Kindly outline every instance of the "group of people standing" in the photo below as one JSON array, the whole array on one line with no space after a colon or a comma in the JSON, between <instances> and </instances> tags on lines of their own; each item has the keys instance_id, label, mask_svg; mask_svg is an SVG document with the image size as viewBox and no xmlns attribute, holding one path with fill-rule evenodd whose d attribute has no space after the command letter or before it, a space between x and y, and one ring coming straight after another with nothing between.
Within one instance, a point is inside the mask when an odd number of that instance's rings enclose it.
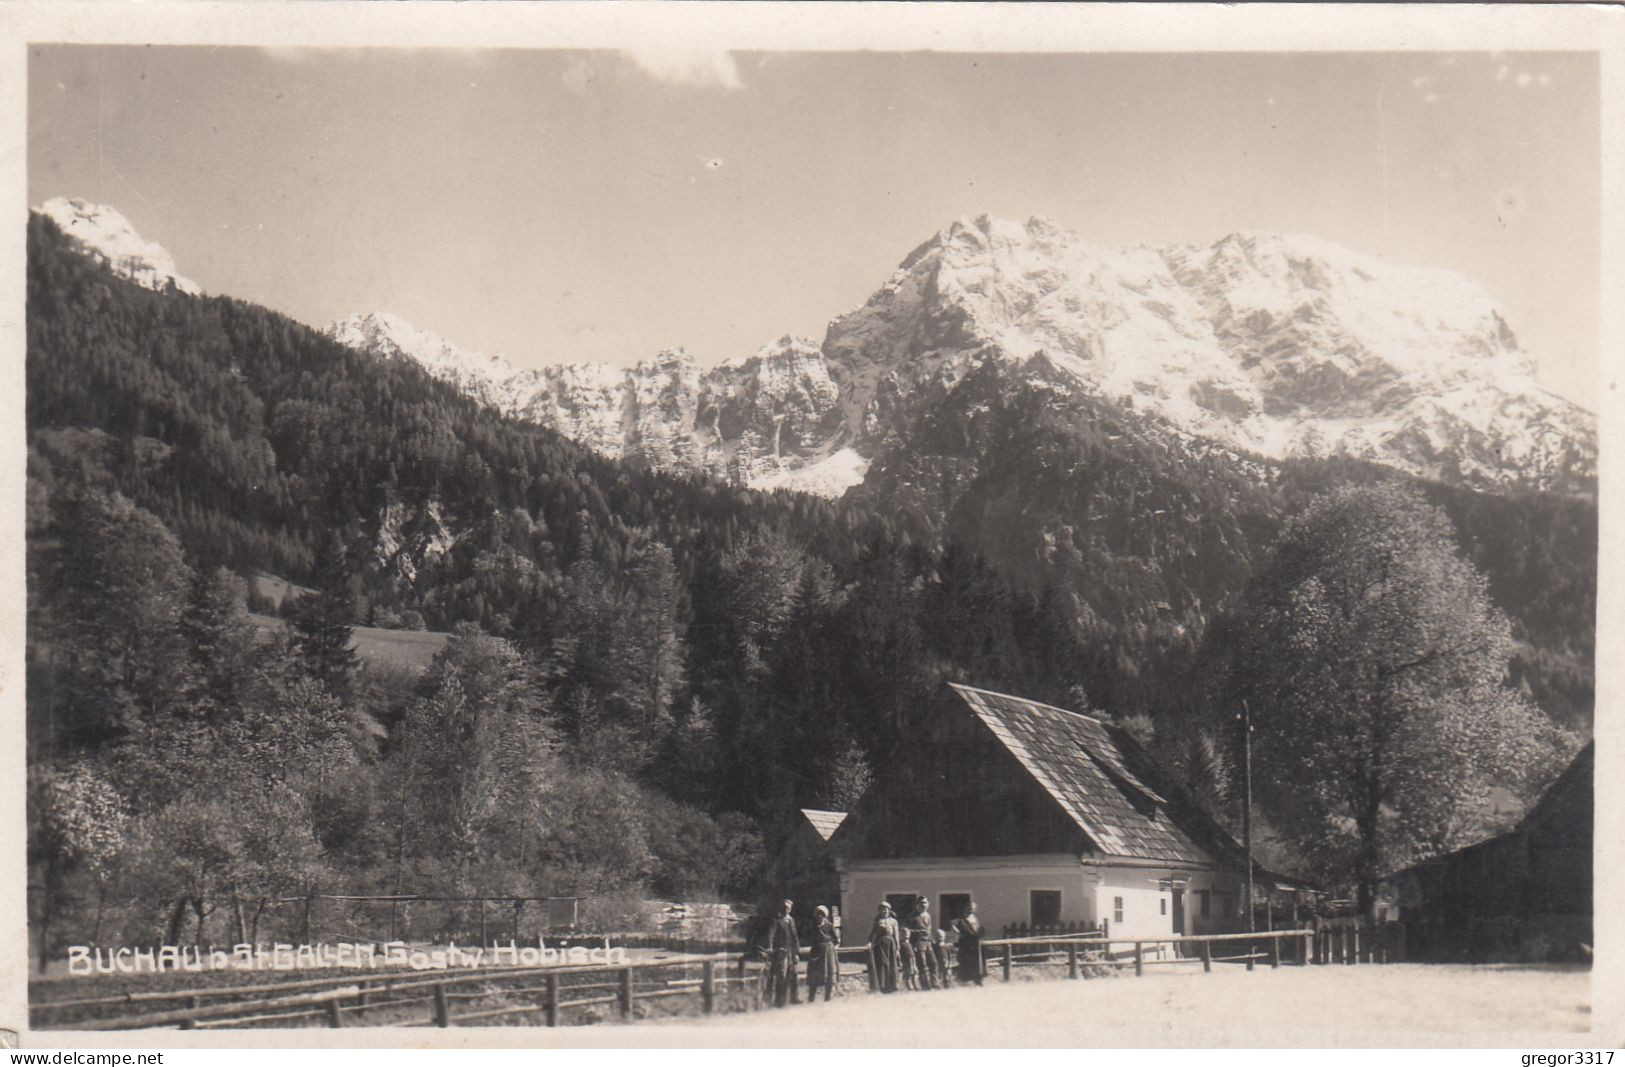
<instances>
[{"instance_id":1,"label":"group of people standing","mask_svg":"<svg viewBox=\"0 0 1625 1067\"><path fill-rule=\"evenodd\" d=\"M981 985L983 980L982 929L974 902L968 903L965 915L952 921L947 929L935 929L926 896L917 896L912 913L899 920L889 903L881 902L869 936L875 970L876 987L883 993L893 993L899 989L924 990L948 988L950 971L947 948L948 928L956 934L957 976L959 982Z\"/></svg>"},{"instance_id":2,"label":"group of people standing","mask_svg":"<svg viewBox=\"0 0 1625 1067\"><path fill-rule=\"evenodd\" d=\"M797 927L792 914L794 901L787 899L782 901L777 915L769 926L765 949L768 966L763 997L777 1007L800 1002L798 983L798 967L801 947ZM831 998L839 973L838 960L839 933L826 906L816 906L810 941L810 955L807 972L808 1003L815 1001L821 989L826 1002Z\"/></svg>"},{"instance_id":3,"label":"group of people standing","mask_svg":"<svg viewBox=\"0 0 1625 1067\"><path fill-rule=\"evenodd\" d=\"M935 928L926 896L918 896L910 914L899 921L889 903L881 903L869 936L876 988L883 993L949 988L951 971L956 972L959 983L983 984L982 928L974 902L968 904L966 913L943 929ZM768 965L762 996L777 1007L800 1002L798 977L801 943L793 913L794 901L785 899L768 928L764 948ZM839 931L827 906L815 907L807 972L808 1003L816 1000L820 991L827 1002L831 997L839 975ZM954 933L958 967L949 968L948 932Z\"/></svg>"}]
</instances>

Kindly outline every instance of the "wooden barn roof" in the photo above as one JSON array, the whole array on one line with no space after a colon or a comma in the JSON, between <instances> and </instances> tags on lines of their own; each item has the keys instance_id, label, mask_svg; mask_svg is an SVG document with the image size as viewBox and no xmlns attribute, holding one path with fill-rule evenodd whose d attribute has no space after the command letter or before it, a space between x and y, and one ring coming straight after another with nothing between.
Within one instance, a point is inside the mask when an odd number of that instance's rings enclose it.
<instances>
[{"instance_id":1,"label":"wooden barn roof","mask_svg":"<svg viewBox=\"0 0 1625 1067\"><path fill-rule=\"evenodd\" d=\"M1138 859L1204 864L1231 857L1238 849L1207 818L1158 791L1155 765L1126 734L1093 718L1026 699L955 684L953 690L1101 852Z\"/></svg>"},{"instance_id":2,"label":"wooden barn roof","mask_svg":"<svg viewBox=\"0 0 1625 1067\"><path fill-rule=\"evenodd\" d=\"M801 809L801 813L818 834L820 838L827 842L847 817L847 813L814 809Z\"/></svg>"}]
</instances>

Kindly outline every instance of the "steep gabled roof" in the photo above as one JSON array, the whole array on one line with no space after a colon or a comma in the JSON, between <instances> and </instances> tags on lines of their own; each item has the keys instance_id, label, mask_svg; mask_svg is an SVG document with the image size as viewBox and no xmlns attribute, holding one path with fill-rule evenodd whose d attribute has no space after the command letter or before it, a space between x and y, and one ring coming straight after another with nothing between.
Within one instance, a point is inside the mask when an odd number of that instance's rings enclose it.
<instances>
[{"instance_id":1,"label":"steep gabled roof","mask_svg":"<svg viewBox=\"0 0 1625 1067\"><path fill-rule=\"evenodd\" d=\"M1156 861L1206 864L1221 860L1239 860L1237 846L1210 819L1181 802L1170 799L1154 784L1157 770L1141 749L1122 731L1084 715L1021 698L955 684L952 689L1098 849L1106 854Z\"/></svg>"},{"instance_id":2,"label":"steep gabled roof","mask_svg":"<svg viewBox=\"0 0 1625 1067\"><path fill-rule=\"evenodd\" d=\"M1541 832L1555 822L1565 829L1573 830L1578 822L1586 822L1585 835L1591 834L1591 814L1594 808L1595 742L1592 738L1577 752L1567 767L1547 787L1514 829L1514 833Z\"/></svg>"},{"instance_id":3,"label":"steep gabled roof","mask_svg":"<svg viewBox=\"0 0 1625 1067\"><path fill-rule=\"evenodd\" d=\"M802 814L823 841L827 842L847 817L847 813L814 809L801 809Z\"/></svg>"}]
</instances>

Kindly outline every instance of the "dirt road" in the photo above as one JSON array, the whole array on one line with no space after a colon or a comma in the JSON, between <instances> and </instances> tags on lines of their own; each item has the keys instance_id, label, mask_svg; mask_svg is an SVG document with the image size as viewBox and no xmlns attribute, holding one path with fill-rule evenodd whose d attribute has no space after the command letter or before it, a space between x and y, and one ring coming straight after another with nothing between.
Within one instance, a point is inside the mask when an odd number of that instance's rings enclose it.
<instances>
[{"instance_id":1,"label":"dirt road","mask_svg":"<svg viewBox=\"0 0 1625 1067\"><path fill-rule=\"evenodd\" d=\"M1164 973L1089 980L1003 983L992 977L983 989L961 988L941 992L851 996L825 1004L713 1017L694 1026L703 1035L728 1027L730 1043L777 1045L877 1045L1316 1046L1485 1046L1564 1047L1591 1029L1591 975L1579 968L1494 966L1389 965L1385 966L1260 969L1220 968L1211 975Z\"/></svg>"}]
</instances>

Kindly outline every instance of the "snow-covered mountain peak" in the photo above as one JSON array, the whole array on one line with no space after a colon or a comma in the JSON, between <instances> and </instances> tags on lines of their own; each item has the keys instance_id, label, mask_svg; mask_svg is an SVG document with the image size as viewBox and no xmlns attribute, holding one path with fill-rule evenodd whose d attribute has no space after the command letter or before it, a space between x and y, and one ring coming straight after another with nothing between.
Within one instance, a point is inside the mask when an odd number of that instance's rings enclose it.
<instances>
[{"instance_id":1,"label":"snow-covered mountain peak","mask_svg":"<svg viewBox=\"0 0 1625 1067\"><path fill-rule=\"evenodd\" d=\"M501 406L511 381L519 372L503 358L460 348L439 335L421 328L390 312L375 311L350 315L327 325L322 332L339 343L371 353L379 358L403 360L417 364L432 376L449 382L487 405Z\"/></svg>"},{"instance_id":2,"label":"snow-covered mountain peak","mask_svg":"<svg viewBox=\"0 0 1625 1067\"><path fill-rule=\"evenodd\" d=\"M179 274L171 254L160 245L143 239L125 217L113 207L91 203L81 198L56 197L47 201L36 210L53 221L85 254L107 265L115 273L149 289L162 291L172 286L180 292L196 295L202 292L201 286Z\"/></svg>"},{"instance_id":3,"label":"snow-covered mountain peak","mask_svg":"<svg viewBox=\"0 0 1625 1067\"><path fill-rule=\"evenodd\" d=\"M1117 248L1094 245L1044 219L1020 223L984 215L958 219L913 252L863 307L832 321L823 349L847 402L867 429L906 420L915 400L937 395L964 374L970 355L990 346L1017 363L1041 351L1052 366L1094 389L1232 447L1280 459L1300 450L1346 452L1429 476L1489 483L1591 476L1595 453L1595 417L1543 389L1500 308L1477 283L1449 271L1401 266L1309 236L1240 231L1207 245Z\"/></svg>"}]
</instances>

